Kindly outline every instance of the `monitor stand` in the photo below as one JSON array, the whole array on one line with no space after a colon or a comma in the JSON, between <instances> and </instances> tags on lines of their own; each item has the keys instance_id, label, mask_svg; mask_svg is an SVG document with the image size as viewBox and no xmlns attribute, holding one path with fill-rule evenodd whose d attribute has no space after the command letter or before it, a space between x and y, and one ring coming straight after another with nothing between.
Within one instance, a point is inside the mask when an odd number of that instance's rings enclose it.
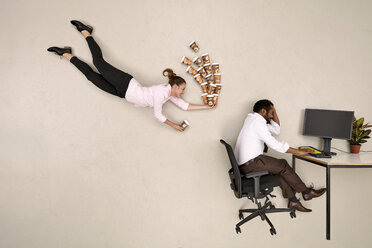
<instances>
[{"instance_id":1,"label":"monitor stand","mask_svg":"<svg viewBox=\"0 0 372 248\"><path fill-rule=\"evenodd\" d=\"M324 142L322 154L319 154L318 157L327 158L332 158L330 157L338 154L335 153L330 151L331 147L331 142L332 138L324 138L323 136L323 140Z\"/></svg>"}]
</instances>

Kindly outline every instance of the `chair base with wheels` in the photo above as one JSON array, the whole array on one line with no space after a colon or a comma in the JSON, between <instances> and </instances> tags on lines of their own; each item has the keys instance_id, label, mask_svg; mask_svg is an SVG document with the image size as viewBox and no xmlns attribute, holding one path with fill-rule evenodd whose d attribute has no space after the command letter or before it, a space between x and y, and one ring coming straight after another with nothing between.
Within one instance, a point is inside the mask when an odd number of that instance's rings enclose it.
<instances>
[{"instance_id":1,"label":"chair base with wheels","mask_svg":"<svg viewBox=\"0 0 372 248\"><path fill-rule=\"evenodd\" d=\"M291 218L295 218L296 214L294 209L286 208L276 208L270 201L269 197L276 197L270 193L275 189L273 188L281 185L279 180L274 176L265 171L254 172L244 175L241 174L231 146L223 140L219 141L225 145L232 167L229 171L229 175L231 182L230 186L237 198L241 198L246 197L257 205L257 209L240 209L238 217L241 221L237 223L235 229L237 233L241 233L241 225L256 217L260 216L261 220L266 221L270 227L270 234L272 235L276 234L276 229L270 220L266 215L270 213L289 212ZM260 199L266 199L262 207ZM244 218L244 213L251 213L251 214Z\"/></svg>"}]
</instances>

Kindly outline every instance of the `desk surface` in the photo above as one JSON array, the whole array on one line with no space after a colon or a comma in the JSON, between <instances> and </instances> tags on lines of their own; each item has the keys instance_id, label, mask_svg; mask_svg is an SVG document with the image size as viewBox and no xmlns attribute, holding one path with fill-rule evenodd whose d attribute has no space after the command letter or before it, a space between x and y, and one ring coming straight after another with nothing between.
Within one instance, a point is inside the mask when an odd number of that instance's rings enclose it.
<instances>
[{"instance_id":1,"label":"desk surface","mask_svg":"<svg viewBox=\"0 0 372 248\"><path fill-rule=\"evenodd\" d=\"M372 164L372 152L362 152L358 154L347 153L338 151L334 151L338 153L337 154L331 158L319 158L313 157L309 155L301 156L295 156L305 160L317 162L326 165L330 165L335 166L340 165L351 165L364 166L362 165L371 166Z\"/></svg>"}]
</instances>

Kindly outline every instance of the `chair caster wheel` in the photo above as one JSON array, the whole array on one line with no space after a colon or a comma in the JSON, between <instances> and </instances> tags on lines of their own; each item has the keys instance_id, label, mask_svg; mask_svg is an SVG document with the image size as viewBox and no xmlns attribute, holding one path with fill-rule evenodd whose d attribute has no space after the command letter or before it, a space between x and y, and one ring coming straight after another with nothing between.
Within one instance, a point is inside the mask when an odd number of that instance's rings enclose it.
<instances>
[{"instance_id":1,"label":"chair caster wheel","mask_svg":"<svg viewBox=\"0 0 372 248\"><path fill-rule=\"evenodd\" d=\"M276 235L276 231L275 228L271 228L270 231L271 235L275 235L274 234Z\"/></svg>"},{"instance_id":2,"label":"chair caster wheel","mask_svg":"<svg viewBox=\"0 0 372 248\"><path fill-rule=\"evenodd\" d=\"M235 228L236 230L237 235L239 233L241 233L241 231L240 227L237 227Z\"/></svg>"},{"instance_id":3,"label":"chair caster wheel","mask_svg":"<svg viewBox=\"0 0 372 248\"><path fill-rule=\"evenodd\" d=\"M239 213L239 218L240 220L244 219L244 217L242 213Z\"/></svg>"},{"instance_id":4,"label":"chair caster wheel","mask_svg":"<svg viewBox=\"0 0 372 248\"><path fill-rule=\"evenodd\" d=\"M290 217L292 218L296 218L296 214L293 210L293 212L290 212Z\"/></svg>"},{"instance_id":5,"label":"chair caster wheel","mask_svg":"<svg viewBox=\"0 0 372 248\"><path fill-rule=\"evenodd\" d=\"M270 205L269 209L275 209L275 206L274 205Z\"/></svg>"}]
</instances>

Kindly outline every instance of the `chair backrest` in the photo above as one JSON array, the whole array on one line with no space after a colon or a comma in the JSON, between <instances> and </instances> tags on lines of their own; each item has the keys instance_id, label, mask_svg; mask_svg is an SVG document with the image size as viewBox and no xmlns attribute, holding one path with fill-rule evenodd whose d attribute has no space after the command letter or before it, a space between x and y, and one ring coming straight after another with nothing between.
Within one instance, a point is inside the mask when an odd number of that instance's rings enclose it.
<instances>
[{"instance_id":1,"label":"chair backrest","mask_svg":"<svg viewBox=\"0 0 372 248\"><path fill-rule=\"evenodd\" d=\"M242 196L242 180L240 171L232 148L228 143L221 139L220 142L225 145L228 155L232 168L233 169L229 170L229 174L231 181L232 184L231 185L237 198L241 198Z\"/></svg>"}]
</instances>

